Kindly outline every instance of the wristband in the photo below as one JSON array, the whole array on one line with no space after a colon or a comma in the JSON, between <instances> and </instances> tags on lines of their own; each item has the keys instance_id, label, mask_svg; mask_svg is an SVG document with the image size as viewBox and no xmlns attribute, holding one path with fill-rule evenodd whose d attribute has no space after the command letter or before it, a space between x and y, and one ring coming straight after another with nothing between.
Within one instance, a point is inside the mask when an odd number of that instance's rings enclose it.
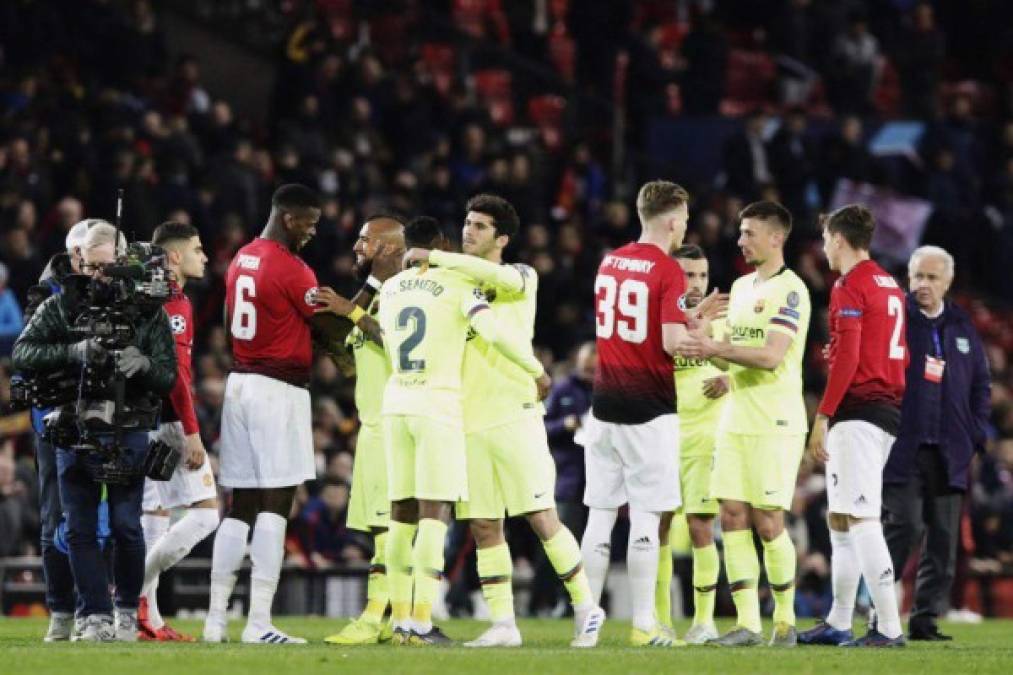
<instances>
[{"instance_id":1,"label":"wristband","mask_svg":"<svg viewBox=\"0 0 1013 675\"><path fill-rule=\"evenodd\" d=\"M360 319L366 315L366 313L361 307L355 306L352 311L345 316L351 320L353 324L357 324Z\"/></svg>"},{"instance_id":2,"label":"wristband","mask_svg":"<svg viewBox=\"0 0 1013 675\"><path fill-rule=\"evenodd\" d=\"M366 281L366 285L373 289L373 291L379 291L382 285L382 282L374 276L370 275Z\"/></svg>"}]
</instances>

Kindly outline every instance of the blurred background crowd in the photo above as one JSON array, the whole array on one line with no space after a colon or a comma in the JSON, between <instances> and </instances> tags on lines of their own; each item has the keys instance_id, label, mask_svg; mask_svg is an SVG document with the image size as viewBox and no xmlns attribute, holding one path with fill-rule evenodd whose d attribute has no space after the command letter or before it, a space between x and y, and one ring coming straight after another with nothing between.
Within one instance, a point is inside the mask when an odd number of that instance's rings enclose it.
<instances>
[{"instance_id":1,"label":"blurred background crowd","mask_svg":"<svg viewBox=\"0 0 1013 675\"><path fill-rule=\"evenodd\" d=\"M663 176L684 183L693 196L688 240L705 247L714 283L724 290L746 269L735 245L738 210L754 198L778 198L796 217L788 262L808 282L815 307L826 307L832 279L820 252L816 216L850 194L864 194L894 238L878 242L878 254L904 279L907 253L918 243L942 244L957 258L954 297L970 311L986 343L993 376L993 426L988 452L977 459L965 517L959 580L1013 571L1013 344L1013 278L1008 269L1013 243L1013 4L978 0L757 0L749 3L712 0L388 0L182 0L157 6L149 0L8 0L0 5L0 353L4 358L21 328L25 294L74 223L85 217L112 218L117 188L125 190L124 230L143 241L165 219L197 225L210 259L208 278L191 289L197 332L194 359L198 415L206 447L215 451L230 347L221 323L224 272L235 251L263 228L271 192L281 183L300 182L319 190L325 203L317 236L303 252L322 283L350 295L356 290L351 247L364 217L379 210L436 216L457 234L466 198L479 191L497 192L515 204L524 225L508 256L533 265L541 276L535 344L561 386L587 391L587 361L578 364L576 350L593 335L591 288L601 254L640 233L631 198L642 181ZM357 426L351 382L323 357L316 362L312 387L318 480L302 489L290 524L289 558L296 565L321 569L369 558L368 541L344 528ZM39 539L31 438L25 414L0 417L0 557L34 553ZM822 474L805 464L791 517L801 556L799 598L814 616L829 603L829 547ZM547 422L561 472L557 498L579 509L582 461L554 398ZM826 372L820 349L826 338L826 311L814 313L805 389L814 406ZM468 605L470 542L462 530L450 557L453 608ZM523 527L510 538L518 565L540 583L540 550ZM977 603L962 580L954 590L954 608ZM531 610L553 611L551 580ZM9 360L0 360L0 402L8 398Z\"/></svg>"}]
</instances>

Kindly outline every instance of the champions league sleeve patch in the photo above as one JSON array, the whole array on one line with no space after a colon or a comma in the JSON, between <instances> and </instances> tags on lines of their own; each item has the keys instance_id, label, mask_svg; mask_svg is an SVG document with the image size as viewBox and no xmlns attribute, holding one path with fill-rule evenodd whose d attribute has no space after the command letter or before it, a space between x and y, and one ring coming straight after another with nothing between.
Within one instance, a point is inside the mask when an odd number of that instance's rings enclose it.
<instances>
[{"instance_id":1,"label":"champions league sleeve patch","mask_svg":"<svg viewBox=\"0 0 1013 675\"><path fill-rule=\"evenodd\" d=\"M185 317L181 315L172 315L170 318L170 326L171 330L174 335L180 335L185 332L187 325Z\"/></svg>"},{"instance_id":2,"label":"champions league sleeve patch","mask_svg":"<svg viewBox=\"0 0 1013 675\"><path fill-rule=\"evenodd\" d=\"M788 307L792 308L796 308L800 303L800 297L797 291L790 291L787 296L786 301Z\"/></svg>"},{"instance_id":3,"label":"champions league sleeve patch","mask_svg":"<svg viewBox=\"0 0 1013 675\"><path fill-rule=\"evenodd\" d=\"M312 307L316 305L316 296L318 291L318 287L310 287L306 292L304 296L304 300L307 305Z\"/></svg>"}]
</instances>

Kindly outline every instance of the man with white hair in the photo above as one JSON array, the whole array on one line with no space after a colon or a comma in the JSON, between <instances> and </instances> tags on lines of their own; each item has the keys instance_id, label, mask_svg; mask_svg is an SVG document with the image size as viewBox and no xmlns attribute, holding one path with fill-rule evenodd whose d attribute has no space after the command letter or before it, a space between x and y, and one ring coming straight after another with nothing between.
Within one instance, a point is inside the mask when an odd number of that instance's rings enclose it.
<instances>
[{"instance_id":1,"label":"man with white hair","mask_svg":"<svg viewBox=\"0 0 1013 675\"><path fill-rule=\"evenodd\" d=\"M909 288L906 335L911 358L906 373L907 387L902 401L900 429L883 472L883 526L896 577L900 577L913 547L925 540L920 558L909 625L909 639L939 641L952 639L939 632L935 619L946 610L954 575L962 502L968 486L968 470L974 451L983 452L990 409L990 376L983 344L967 313L945 297L954 277L954 258L945 250L935 246L923 246L915 250L909 262Z\"/></svg>"},{"instance_id":2,"label":"man with white hair","mask_svg":"<svg viewBox=\"0 0 1013 675\"><path fill-rule=\"evenodd\" d=\"M60 496L67 521L67 536L73 580L78 592L81 630L73 639L89 641L137 640L137 605L144 574L145 547L140 524L143 479L139 470L148 449L147 430L134 427L123 431L119 445L123 459L135 473L127 482L106 484L110 526L115 543L115 625L106 568L96 536L98 506L103 492L102 475L96 469L104 460L100 452L59 447L55 451ZM55 294L41 304L14 346L13 363L17 371L43 375L58 372L78 372L81 368L116 369L125 381L125 399L135 403L146 400L152 406L171 390L176 378L175 345L167 316L160 307L135 319L132 343L111 354L95 337L81 338L71 330L77 309L64 294ZM81 271L93 277L93 283L105 283L104 269L125 246L125 239L109 223L98 223L89 228L81 252ZM46 639L68 639L74 606L62 607L59 625L52 625ZM107 446L115 437L110 433L95 433L96 441ZM104 392L98 399L111 398L113 392Z\"/></svg>"}]
</instances>

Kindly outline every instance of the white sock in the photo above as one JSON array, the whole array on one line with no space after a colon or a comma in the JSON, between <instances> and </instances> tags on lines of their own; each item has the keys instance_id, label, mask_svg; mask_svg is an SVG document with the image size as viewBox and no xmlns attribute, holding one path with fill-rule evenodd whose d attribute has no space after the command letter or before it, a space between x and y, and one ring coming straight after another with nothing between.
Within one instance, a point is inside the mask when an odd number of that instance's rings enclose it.
<instances>
[{"instance_id":1,"label":"white sock","mask_svg":"<svg viewBox=\"0 0 1013 675\"><path fill-rule=\"evenodd\" d=\"M627 564L633 613L632 623L635 628L644 631L651 631L657 623L655 596L658 566L660 514L636 509L629 508L630 528L627 556Z\"/></svg>"},{"instance_id":2,"label":"white sock","mask_svg":"<svg viewBox=\"0 0 1013 675\"><path fill-rule=\"evenodd\" d=\"M877 628L880 633L889 638L895 638L901 635L902 631L894 585L895 574L880 522L865 520L850 527L850 532L856 555L877 612Z\"/></svg>"},{"instance_id":3,"label":"white sock","mask_svg":"<svg viewBox=\"0 0 1013 675\"><path fill-rule=\"evenodd\" d=\"M217 527L219 520L217 509L200 508L189 509L184 517L173 525L157 542L153 547L148 549L145 561L145 573L141 594L148 599L149 613L149 623L156 629L161 628L164 624L157 605L156 593L160 574L176 564Z\"/></svg>"},{"instance_id":4,"label":"white sock","mask_svg":"<svg viewBox=\"0 0 1013 675\"><path fill-rule=\"evenodd\" d=\"M250 555L252 564L251 577L251 594L248 624L260 628L271 627L271 609L279 578L284 555L284 541L287 523L285 519L275 513L258 513L250 548Z\"/></svg>"},{"instance_id":5,"label":"white sock","mask_svg":"<svg viewBox=\"0 0 1013 675\"><path fill-rule=\"evenodd\" d=\"M171 517L167 516L144 513L142 515L141 522L146 551L150 552L161 537L166 533L169 528Z\"/></svg>"},{"instance_id":6,"label":"white sock","mask_svg":"<svg viewBox=\"0 0 1013 675\"><path fill-rule=\"evenodd\" d=\"M224 622L229 600L235 584L238 571L245 556L249 527L246 523L236 519L225 518L219 527L215 538L210 579L210 592L208 618Z\"/></svg>"},{"instance_id":7,"label":"white sock","mask_svg":"<svg viewBox=\"0 0 1013 675\"><path fill-rule=\"evenodd\" d=\"M604 585L610 563L612 532L618 513L618 509L602 509L591 507L589 511L589 515L581 544L581 554L582 562L588 578L592 594L592 601L595 606L600 603Z\"/></svg>"},{"instance_id":8,"label":"white sock","mask_svg":"<svg viewBox=\"0 0 1013 675\"><path fill-rule=\"evenodd\" d=\"M841 532L830 529L830 536L832 547L831 569L832 573L833 603L827 619L828 624L837 630L848 630L852 629L854 607L858 586L861 576L861 569L850 532Z\"/></svg>"}]
</instances>

